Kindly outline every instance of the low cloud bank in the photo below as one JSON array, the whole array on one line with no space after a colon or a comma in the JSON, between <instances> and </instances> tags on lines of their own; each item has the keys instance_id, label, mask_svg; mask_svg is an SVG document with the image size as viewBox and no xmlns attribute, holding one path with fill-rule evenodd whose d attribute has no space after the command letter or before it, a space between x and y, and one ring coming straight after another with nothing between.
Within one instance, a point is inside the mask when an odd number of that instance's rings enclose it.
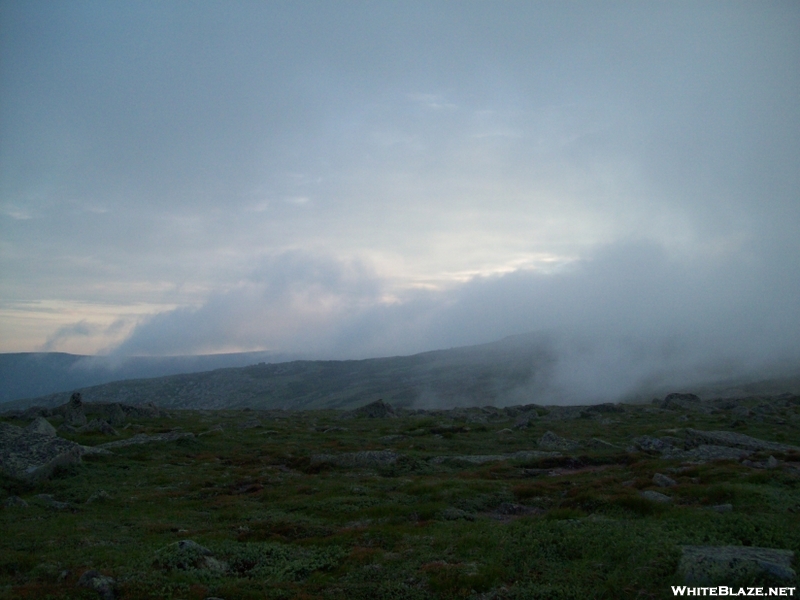
<instances>
[{"instance_id":1,"label":"low cloud bank","mask_svg":"<svg viewBox=\"0 0 800 600\"><path fill-rule=\"evenodd\" d=\"M800 297L800 278L792 277L791 259L775 260L787 253L742 248L735 252L677 256L651 242L627 242L606 246L554 275L524 269L500 276L478 277L444 291L414 290L387 301L389 283L359 261L342 261L296 252L283 254L266 261L249 279L234 289L212 295L202 307L164 312L137 326L114 354L189 354L231 349L262 349L334 359L397 355L486 342L525 332L541 332L553 359L531 390L538 398L560 403L608 401L650 390L677 389L733 378L775 377L800 372L800 322L796 300Z\"/></svg>"}]
</instances>

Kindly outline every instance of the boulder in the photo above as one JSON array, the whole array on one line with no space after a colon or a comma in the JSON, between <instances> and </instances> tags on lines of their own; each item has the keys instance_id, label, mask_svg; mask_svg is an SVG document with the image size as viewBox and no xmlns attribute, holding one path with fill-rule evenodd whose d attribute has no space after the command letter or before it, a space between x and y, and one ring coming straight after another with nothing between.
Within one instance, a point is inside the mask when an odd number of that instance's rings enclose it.
<instances>
[{"instance_id":1,"label":"boulder","mask_svg":"<svg viewBox=\"0 0 800 600\"><path fill-rule=\"evenodd\" d=\"M789 581L795 578L795 572L791 567L794 552L789 550L755 547L731 546L683 546L678 572L685 583L703 585L726 585L750 583L763 578L779 581Z\"/></svg>"},{"instance_id":2,"label":"boulder","mask_svg":"<svg viewBox=\"0 0 800 600\"><path fill-rule=\"evenodd\" d=\"M644 498L653 502L662 503L668 503L672 502L672 498L664 494L654 491L648 490L646 491L640 492L640 497Z\"/></svg>"},{"instance_id":3,"label":"boulder","mask_svg":"<svg viewBox=\"0 0 800 600\"><path fill-rule=\"evenodd\" d=\"M551 431L547 431L537 442L540 447L552 450L569 451L577 449L581 445L577 442L560 436Z\"/></svg>"},{"instance_id":4,"label":"boulder","mask_svg":"<svg viewBox=\"0 0 800 600\"><path fill-rule=\"evenodd\" d=\"M669 487L676 486L677 482L673 479L665 475L660 473L656 473L653 477L652 481L656 485L660 487Z\"/></svg>"},{"instance_id":5,"label":"boulder","mask_svg":"<svg viewBox=\"0 0 800 600\"><path fill-rule=\"evenodd\" d=\"M792 451L800 451L800 447L774 442L763 440L742 434L728 431L704 431L687 428L686 433L687 441L691 444L699 445L703 444L738 448L751 451L775 451L779 452Z\"/></svg>"},{"instance_id":6,"label":"boulder","mask_svg":"<svg viewBox=\"0 0 800 600\"><path fill-rule=\"evenodd\" d=\"M116 581L112 578L104 575L93 569L82 574L78 581L78 586L92 589L98 593L102 600L113 600L116 596L114 588Z\"/></svg>"},{"instance_id":7,"label":"boulder","mask_svg":"<svg viewBox=\"0 0 800 600\"><path fill-rule=\"evenodd\" d=\"M193 438L194 434L186 432L172 432L150 435L144 434L139 434L127 439L104 443L96 446L96 448L105 449L123 447L133 445L165 441L172 441L184 438Z\"/></svg>"},{"instance_id":8,"label":"boulder","mask_svg":"<svg viewBox=\"0 0 800 600\"><path fill-rule=\"evenodd\" d=\"M11 495L3 502L3 506L7 508L26 508L29 506L27 502L18 496Z\"/></svg>"},{"instance_id":9,"label":"boulder","mask_svg":"<svg viewBox=\"0 0 800 600\"><path fill-rule=\"evenodd\" d=\"M660 408L671 409L695 409L699 408L701 404L701 400L697 395L689 393L669 393L660 404Z\"/></svg>"},{"instance_id":10,"label":"boulder","mask_svg":"<svg viewBox=\"0 0 800 600\"><path fill-rule=\"evenodd\" d=\"M527 428L531 426L533 422L539 419L538 413L536 410L532 410L523 413L517 417L513 425L514 429L520 429Z\"/></svg>"},{"instance_id":11,"label":"boulder","mask_svg":"<svg viewBox=\"0 0 800 600\"><path fill-rule=\"evenodd\" d=\"M126 415L119 403L113 403L106 407L106 419L111 426L118 427L124 425L126 420Z\"/></svg>"},{"instance_id":12,"label":"boulder","mask_svg":"<svg viewBox=\"0 0 800 600\"><path fill-rule=\"evenodd\" d=\"M65 424L75 427L81 427L87 423L87 419L85 414L81 395L78 391L72 394L69 402L65 406L63 410Z\"/></svg>"},{"instance_id":13,"label":"boulder","mask_svg":"<svg viewBox=\"0 0 800 600\"><path fill-rule=\"evenodd\" d=\"M322 454L312 455L311 460L312 464L328 463L342 467L372 467L389 465L396 463L399 455L393 451L384 450L382 451L366 451L336 454Z\"/></svg>"},{"instance_id":14,"label":"boulder","mask_svg":"<svg viewBox=\"0 0 800 600\"><path fill-rule=\"evenodd\" d=\"M633 439L630 451L634 451L639 450L647 452L657 452L661 453L674 448L670 441L647 435L645 435Z\"/></svg>"},{"instance_id":15,"label":"boulder","mask_svg":"<svg viewBox=\"0 0 800 600\"><path fill-rule=\"evenodd\" d=\"M94 419L75 430L79 433L100 432L109 435L118 435L118 433L106 420Z\"/></svg>"},{"instance_id":16,"label":"boulder","mask_svg":"<svg viewBox=\"0 0 800 600\"><path fill-rule=\"evenodd\" d=\"M24 429L28 431L49 436L56 436L57 434L56 430L44 417L38 416Z\"/></svg>"},{"instance_id":17,"label":"boulder","mask_svg":"<svg viewBox=\"0 0 800 600\"><path fill-rule=\"evenodd\" d=\"M84 450L79 444L54 436L31 431L5 423L0 423L0 469L8 475L19 479L40 480L49 477L57 467L80 462Z\"/></svg>"},{"instance_id":18,"label":"boulder","mask_svg":"<svg viewBox=\"0 0 800 600\"><path fill-rule=\"evenodd\" d=\"M159 550L153 562L155 567L168 571L175 569L179 570L202 569L223 573L228 570L228 565L223 561L217 559L211 550L191 540L181 540Z\"/></svg>"},{"instance_id":19,"label":"boulder","mask_svg":"<svg viewBox=\"0 0 800 600\"><path fill-rule=\"evenodd\" d=\"M396 418L397 414L392 406L381 399L351 411L352 416L356 417L377 418Z\"/></svg>"}]
</instances>

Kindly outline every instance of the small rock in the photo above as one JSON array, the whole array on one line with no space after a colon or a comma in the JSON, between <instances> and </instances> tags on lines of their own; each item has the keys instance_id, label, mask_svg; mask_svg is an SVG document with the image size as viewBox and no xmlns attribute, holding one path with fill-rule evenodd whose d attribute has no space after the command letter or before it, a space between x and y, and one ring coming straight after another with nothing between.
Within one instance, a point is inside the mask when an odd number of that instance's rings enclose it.
<instances>
[{"instance_id":1,"label":"small rock","mask_svg":"<svg viewBox=\"0 0 800 600\"><path fill-rule=\"evenodd\" d=\"M205 556L212 556L213 554L211 550L197 543L192 540L186 539L188 540L182 540L177 542L171 545L176 547L180 550L197 552L199 554Z\"/></svg>"},{"instance_id":2,"label":"small rock","mask_svg":"<svg viewBox=\"0 0 800 600\"><path fill-rule=\"evenodd\" d=\"M766 468L769 469L774 469L778 467L778 460L773 456L771 454L766 462Z\"/></svg>"},{"instance_id":3,"label":"small rock","mask_svg":"<svg viewBox=\"0 0 800 600\"><path fill-rule=\"evenodd\" d=\"M71 508L69 502L63 502L55 500L52 495L48 494L39 494L35 497L41 500L49 507L58 510L63 510Z\"/></svg>"},{"instance_id":4,"label":"small rock","mask_svg":"<svg viewBox=\"0 0 800 600\"><path fill-rule=\"evenodd\" d=\"M86 503L89 504L98 501L102 501L111 499L111 496L104 490L99 490L93 494L87 499Z\"/></svg>"},{"instance_id":5,"label":"small rock","mask_svg":"<svg viewBox=\"0 0 800 600\"><path fill-rule=\"evenodd\" d=\"M501 434L512 434L513 432L513 430L508 428L505 428L500 430L496 433Z\"/></svg>"},{"instance_id":6,"label":"small rock","mask_svg":"<svg viewBox=\"0 0 800 600\"><path fill-rule=\"evenodd\" d=\"M476 516L472 514L460 509L452 507L448 507L440 512L439 517L442 520L463 520L474 521Z\"/></svg>"},{"instance_id":7,"label":"small rock","mask_svg":"<svg viewBox=\"0 0 800 600\"><path fill-rule=\"evenodd\" d=\"M237 427L242 430L256 428L261 428L263 423L257 418L250 418L238 424Z\"/></svg>"},{"instance_id":8,"label":"small rock","mask_svg":"<svg viewBox=\"0 0 800 600\"><path fill-rule=\"evenodd\" d=\"M78 581L78 586L92 589L96 591L103 600L114 600L115 596L114 586L116 582L113 578L103 575L95 570L89 570L82 574Z\"/></svg>"},{"instance_id":9,"label":"small rock","mask_svg":"<svg viewBox=\"0 0 800 600\"><path fill-rule=\"evenodd\" d=\"M640 496L648 500L659 503L668 503L672 502L672 498L662 493L649 490L640 492Z\"/></svg>"},{"instance_id":10,"label":"small rock","mask_svg":"<svg viewBox=\"0 0 800 600\"><path fill-rule=\"evenodd\" d=\"M725 503L727 504L722 504L711 506L708 508L713 511L722 513L723 512L731 512L733 509L733 505L729 503Z\"/></svg>"},{"instance_id":11,"label":"small rock","mask_svg":"<svg viewBox=\"0 0 800 600\"><path fill-rule=\"evenodd\" d=\"M671 487L677 485L677 482L673 479L665 475L660 473L656 473L652 478L653 483L661 487Z\"/></svg>"},{"instance_id":12,"label":"small rock","mask_svg":"<svg viewBox=\"0 0 800 600\"><path fill-rule=\"evenodd\" d=\"M497 507L494 512L500 515L512 515L519 516L537 514L544 512L540 509L519 504L514 503L504 502Z\"/></svg>"},{"instance_id":13,"label":"small rock","mask_svg":"<svg viewBox=\"0 0 800 600\"><path fill-rule=\"evenodd\" d=\"M398 458L398 454L388 450L382 451L366 451L336 454L320 454L311 456L311 464L328 463L342 467L371 467L388 465L396 463Z\"/></svg>"},{"instance_id":14,"label":"small rock","mask_svg":"<svg viewBox=\"0 0 800 600\"><path fill-rule=\"evenodd\" d=\"M26 508L29 506L27 502L18 496L10 496L4 501L3 506L10 508L14 507L17 508Z\"/></svg>"}]
</instances>

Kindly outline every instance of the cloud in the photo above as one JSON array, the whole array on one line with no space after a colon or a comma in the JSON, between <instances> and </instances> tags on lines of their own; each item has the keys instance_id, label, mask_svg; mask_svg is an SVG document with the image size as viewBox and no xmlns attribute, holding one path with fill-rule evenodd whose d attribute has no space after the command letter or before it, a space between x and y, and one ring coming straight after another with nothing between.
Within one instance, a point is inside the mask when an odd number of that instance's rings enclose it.
<instances>
[{"instance_id":1,"label":"cloud","mask_svg":"<svg viewBox=\"0 0 800 600\"><path fill-rule=\"evenodd\" d=\"M57 329L46 341L41 347L40 351L45 352L55 351L62 344L76 338L87 338L97 334L103 329L95 324L91 324L84 320L79 321L79 322L63 326Z\"/></svg>"},{"instance_id":2,"label":"cloud","mask_svg":"<svg viewBox=\"0 0 800 600\"><path fill-rule=\"evenodd\" d=\"M212 295L202 307L161 313L137 327L116 353L174 354L229 349L265 349L302 353L313 358L358 358L401 354L487 342L523 332L541 332L555 360L536 392L556 402L613 400L646 389L675 388L737 376L774 375L794 371L800 363L800 330L794 306L800 290L800 282L788 283L758 260L744 261L741 253L694 258L671 254L653 242L631 241L598 247L592 254L553 274L523 269L500 275L478 277L443 290L414 289L388 295L391 284L364 264L293 252L271 258L235 289Z\"/></svg>"}]
</instances>

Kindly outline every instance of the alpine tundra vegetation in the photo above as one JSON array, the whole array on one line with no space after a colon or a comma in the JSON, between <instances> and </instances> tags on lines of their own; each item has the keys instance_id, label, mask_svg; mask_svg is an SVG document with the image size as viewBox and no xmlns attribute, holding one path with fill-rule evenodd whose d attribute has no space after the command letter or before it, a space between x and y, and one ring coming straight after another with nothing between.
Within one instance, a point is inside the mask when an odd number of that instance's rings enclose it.
<instances>
[{"instance_id":1,"label":"alpine tundra vegetation","mask_svg":"<svg viewBox=\"0 0 800 600\"><path fill-rule=\"evenodd\" d=\"M674 585L797 585L794 561L800 548L800 396L791 394L703 400L692 394L673 394L648 404L603 404L591 406L492 406L429 410L398 408L379 400L353 410L163 410L154 406L88 403L75 394L63 406L9 411L2 415L2 537L0 541L0 596L4 598L215 598L428 599L671 598Z\"/></svg>"}]
</instances>

